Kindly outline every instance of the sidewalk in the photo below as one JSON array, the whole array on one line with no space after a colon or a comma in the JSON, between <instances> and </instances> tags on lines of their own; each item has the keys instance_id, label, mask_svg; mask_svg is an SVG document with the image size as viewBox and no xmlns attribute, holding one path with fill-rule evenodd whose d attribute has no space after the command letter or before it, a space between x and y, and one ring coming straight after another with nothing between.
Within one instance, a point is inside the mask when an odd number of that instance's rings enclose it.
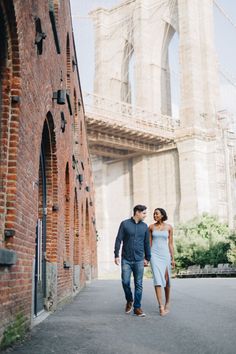
<instances>
[{"instance_id":1,"label":"sidewalk","mask_svg":"<svg viewBox=\"0 0 236 354\"><path fill-rule=\"evenodd\" d=\"M235 332L236 316L236 279L192 279L184 280L180 279L172 281L173 296L171 313L163 318L158 315L157 306L151 280L144 280L143 308L147 314L147 318L139 318L131 314L129 315L124 314L124 304L123 291L119 280L100 280L94 281L81 291L72 303L68 304L50 316L33 329L24 342L3 353L32 354L47 354L51 353L66 354L156 354L235 354L236 340Z\"/></svg>"}]
</instances>

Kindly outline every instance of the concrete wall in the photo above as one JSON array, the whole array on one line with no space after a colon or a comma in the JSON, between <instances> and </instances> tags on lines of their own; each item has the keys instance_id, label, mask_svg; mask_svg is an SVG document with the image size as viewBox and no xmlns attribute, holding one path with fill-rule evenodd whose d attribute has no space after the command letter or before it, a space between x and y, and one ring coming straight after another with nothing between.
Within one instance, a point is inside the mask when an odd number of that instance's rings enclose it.
<instances>
[{"instance_id":1,"label":"concrete wall","mask_svg":"<svg viewBox=\"0 0 236 354\"><path fill-rule=\"evenodd\" d=\"M102 159L97 159L93 161L93 166L95 186L95 191L96 215L98 235L98 252L99 274L116 271L118 269L114 264L114 244L120 222L124 219L129 218L132 214L132 166L130 160L109 164L103 163Z\"/></svg>"},{"instance_id":2,"label":"concrete wall","mask_svg":"<svg viewBox=\"0 0 236 354\"><path fill-rule=\"evenodd\" d=\"M155 155L149 157L145 156L110 164L105 163L100 159L94 159L93 166L96 195L95 194L97 226L99 236L98 245L98 253L99 275L116 272L118 270L114 263L114 244L120 222L132 216L132 210L135 204L145 204L148 208L148 215L146 221L149 224L153 222L152 214L155 207L162 207L166 209L169 215L169 221L172 223L179 221L180 185L179 178L178 155L176 149Z\"/></svg>"}]
</instances>

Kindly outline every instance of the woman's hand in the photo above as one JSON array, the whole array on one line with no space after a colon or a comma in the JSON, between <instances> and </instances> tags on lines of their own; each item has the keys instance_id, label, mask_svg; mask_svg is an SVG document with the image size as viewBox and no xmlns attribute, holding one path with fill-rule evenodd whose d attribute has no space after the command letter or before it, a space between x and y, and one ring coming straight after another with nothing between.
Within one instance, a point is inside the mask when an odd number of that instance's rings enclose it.
<instances>
[{"instance_id":1,"label":"woman's hand","mask_svg":"<svg viewBox=\"0 0 236 354\"><path fill-rule=\"evenodd\" d=\"M175 267L175 260L173 258L171 261L171 265L174 270Z\"/></svg>"}]
</instances>

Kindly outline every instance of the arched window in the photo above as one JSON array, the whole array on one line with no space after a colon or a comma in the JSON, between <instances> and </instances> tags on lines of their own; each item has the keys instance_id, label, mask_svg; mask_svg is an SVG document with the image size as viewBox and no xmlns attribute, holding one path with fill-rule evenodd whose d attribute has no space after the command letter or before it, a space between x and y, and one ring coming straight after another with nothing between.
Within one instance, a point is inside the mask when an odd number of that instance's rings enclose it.
<instances>
[{"instance_id":1,"label":"arched window","mask_svg":"<svg viewBox=\"0 0 236 354\"><path fill-rule=\"evenodd\" d=\"M180 74L179 63L179 57L178 53L179 49L179 40L177 32L175 32L171 40L169 47L169 61L170 71L171 101L171 105L172 117L178 119L179 119L180 94L180 77L179 72Z\"/></svg>"},{"instance_id":2,"label":"arched window","mask_svg":"<svg viewBox=\"0 0 236 354\"><path fill-rule=\"evenodd\" d=\"M49 14L52 27L53 34L56 48L58 54L62 53L61 52L60 43L58 33L59 18L59 14L61 2L61 0L49 0Z\"/></svg>"},{"instance_id":3,"label":"arched window","mask_svg":"<svg viewBox=\"0 0 236 354\"><path fill-rule=\"evenodd\" d=\"M161 113L165 115L171 116L178 119L179 117L180 88L179 77L179 66L178 43L178 34L170 24L166 23L165 33L164 35L162 47L161 75Z\"/></svg>"},{"instance_id":4,"label":"arched window","mask_svg":"<svg viewBox=\"0 0 236 354\"><path fill-rule=\"evenodd\" d=\"M122 75L121 96L121 100L124 102L129 103L133 105L135 105L135 92L134 71L134 52L133 47L127 40L125 43L124 54L124 56L122 66L122 71L121 75Z\"/></svg>"},{"instance_id":5,"label":"arched window","mask_svg":"<svg viewBox=\"0 0 236 354\"><path fill-rule=\"evenodd\" d=\"M58 26L59 14L61 2L61 0L53 0L54 5L54 9L56 21L56 22Z\"/></svg>"},{"instance_id":6,"label":"arched window","mask_svg":"<svg viewBox=\"0 0 236 354\"><path fill-rule=\"evenodd\" d=\"M70 43L69 34L67 34L66 45L66 88L68 93L70 93L70 83L71 67L71 60L70 47Z\"/></svg>"},{"instance_id":7,"label":"arched window","mask_svg":"<svg viewBox=\"0 0 236 354\"><path fill-rule=\"evenodd\" d=\"M51 11L53 11L55 17L56 25L58 25L59 19L59 15L61 4L61 0L49 0L49 6Z\"/></svg>"},{"instance_id":8,"label":"arched window","mask_svg":"<svg viewBox=\"0 0 236 354\"><path fill-rule=\"evenodd\" d=\"M74 88L74 116L77 117L78 115L77 99L77 97L76 91Z\"/></svg>"},{"instance_id":9,"label":"arched window","mask_svg":"<svg viewBox=\"0 0 236 354\"><path fill-rule=\"evenodd\" d=\"M83 123L81 120L80 122L79 137L80 145L82 148L83 144Z\"/></svg>"},{"instance_id":10,"label":"arched window","mask_svg":"<svg viewBox=\"0 0 236 354\"><path fill-rule=\"evenodd\" d=\"M130 89L130 93L129 95L130 101L129 103L133 106L135 106L136 102L135 84L135 56L133 51L131 54L131 56L129 62L129 66L128 71L129 69L128 81L128 85Z\"/></svg>"},{"instance_id":11,"label":"arched window","mask_svg":"<svg viewBox=\"0 0 236 354\"><path fill-rule=\"evenodd\" d=\"M73 147L74 151L74 155L76 160L79 161L79 125L78 109L77 102L77 96L75 88L74 90L74 118L73 123L74 145Z\"/></svg>"}]
</instances>

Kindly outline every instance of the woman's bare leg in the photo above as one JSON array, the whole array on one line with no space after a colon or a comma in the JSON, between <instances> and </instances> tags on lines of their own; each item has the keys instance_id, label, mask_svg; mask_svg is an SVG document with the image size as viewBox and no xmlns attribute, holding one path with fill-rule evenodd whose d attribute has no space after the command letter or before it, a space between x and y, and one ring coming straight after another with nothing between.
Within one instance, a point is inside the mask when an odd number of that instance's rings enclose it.
<instances>
[{"instance_id":1,"label":"woman's bare leg","mask_svg":"<svg viewBox=\"0 0 236 354\"><path fill-rule=\"evenodd\" d=\"M157 299L159 305L160 315L163 316L166 314L165 309L162 302L162 290L161 286L155 286L155 291Z\"/></svg>"},{"instance_id":2,"label":"woman's bare leg","mask_svg":"<svg viewBox=\"0 0 236 354\"><path fill-rule=\"evenodd\" d=\"M165 307L164 307L167 312L169 312L170 302L170 293L169 278L168 270L166 270L165 277L166 283L166 287L164 288L165 294Z\"/></svg>"}]
</instances>

